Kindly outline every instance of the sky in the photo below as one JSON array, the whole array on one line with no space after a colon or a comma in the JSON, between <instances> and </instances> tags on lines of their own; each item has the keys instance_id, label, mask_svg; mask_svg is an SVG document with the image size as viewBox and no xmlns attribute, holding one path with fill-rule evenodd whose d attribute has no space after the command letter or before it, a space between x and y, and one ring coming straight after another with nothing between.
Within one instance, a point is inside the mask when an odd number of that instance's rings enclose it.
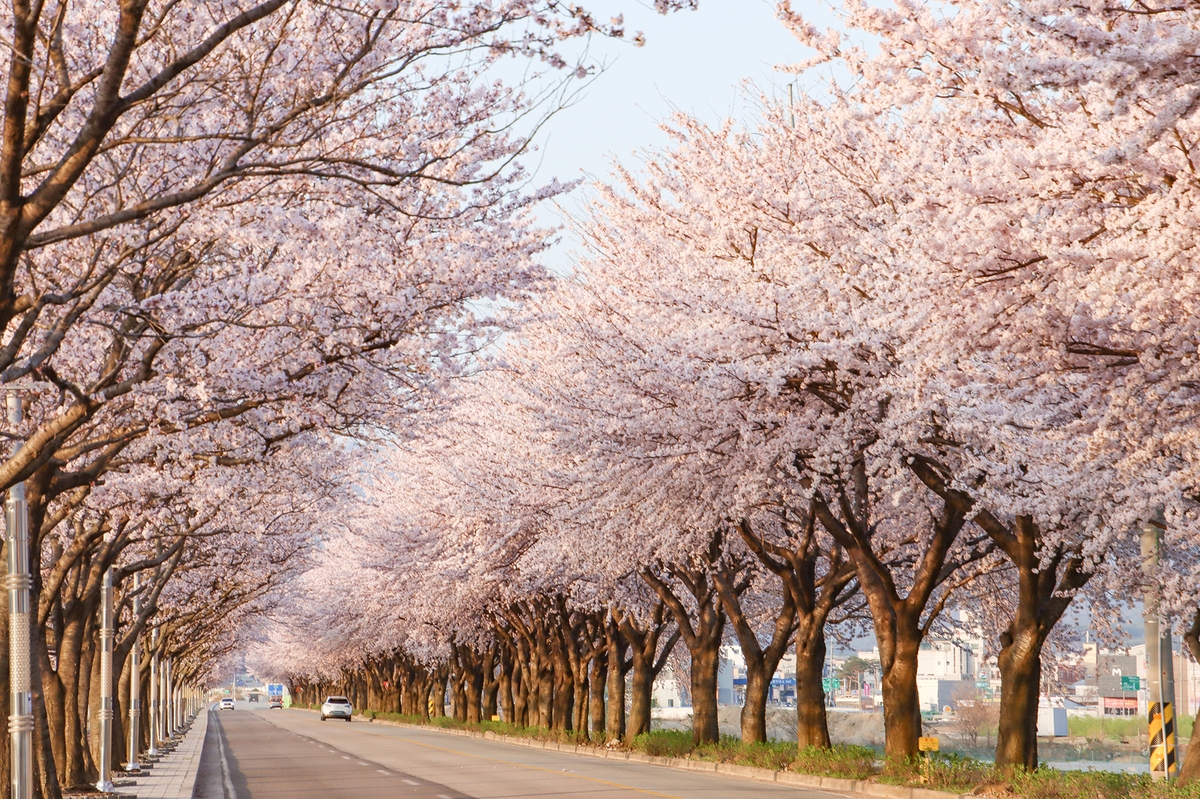
<instances>
[{"instance_id":1,"label":"sky","mask_svg":"<svg viewBox=\"0 0 1200 799\"><path fill-rule=\"evenodd\" d=\"M571 106L553 116L536 140L540 150L524 160L537 182L608 177L614 157L630 168L638 164L634 151L668 144L659 124L677 111L689 113L714 126L731 117L740 121L753 121L754 108L745 98L745 80L779 97L786 96L788 84L799 80L793 75L775 70L776 65L795 63L811 55L776 18L774 0L700 0L699 9L659 16L647 0L592 0L583 4L601 20L623 13L629 37L641 30L647 40L645 46L594 37L585 46L581 43L574 52L604 66ZM825 4L806 0L794 0L793 7L821 27L836 27L836 18ZM580 190L543 210L542 218L546 223L557 224L563 212L577 211ZM569 238L545 256L551 267L569 269L571 242Z\"/></svg>"}]
</instances>

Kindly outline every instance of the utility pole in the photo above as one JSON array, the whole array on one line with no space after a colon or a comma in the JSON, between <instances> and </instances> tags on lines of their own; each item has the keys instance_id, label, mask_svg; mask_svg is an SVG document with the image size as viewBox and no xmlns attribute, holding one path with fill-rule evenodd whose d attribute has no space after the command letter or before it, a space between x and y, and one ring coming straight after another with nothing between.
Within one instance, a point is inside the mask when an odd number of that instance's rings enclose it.
<instances>
[{"instance_id":1,"label":"utility pole","mask_svg":"<svg viewBox=\"0 0 1200 799\"><path fill-rule=\"evenodd\" d=\"M1163 521L1161 510L1155 519L1142 525L1140 542L1144 573L1147 578L1144 599L1144 618L1149 686L1149 705L1150 771L1153 779L1171 779L1177 776L1174 700L1175 696L1171 634L1169 626L1165 631L1161 629L1159 613L1159 590L1157 578Z\"/></svg>"},{"instance_id":2,"label":"utility pole","mask_svg":"<svg viewBox=\"0 0 1200 799\"><path fill-rule=\"evenodd\" d=\"M158 630L156 627L151 634L150 688L149 744L148 755L155 757L159 754L157 744L160 738L159 707L160 682L159 677L159 660L157 650Z\"/></svg>"},{"instance_id":3,"label":"utility pole","mask_svg":"<svg viewBox=\"0 0 1200 799\"><path fill-rule=\"evenodd\" d=\"M141 767L138 758L140 739L141 691L140 674L140 640L136 637L133 642L130 657L129 744L129 759L127 765L128 771L139 771ZM132 606L133 624L137 624L141 609L141 603L139 591L141 584L141 573L136 572L133 579L133 594Z\"/></svg>"},{"instance_id":4,"label":"utility pole","mask_svg":"<svg viewBox=\"0 0 1200 799\"><path fill-rule=\"evenodd\" d=\"M166 738L173 738L176 732L174 695L175 690L173 670L173 657L168 657L166 661L165 674L165 683L164 700L166 703Z\"/></svg>"},{"instance_id":5,"label":"utility pole","mask_svg":"<svg viewBox=\"0 0 1200 799\"><path fill-rule=\"evenodd\" d=\"M168 668L169 664L167 658L160 658L159 715L160 742L165 744L169 738L168 721Z\"/></svg>"},{"instance_id":6,"label":"utility pole","mask_svg":"<svg viewBox=\"0 0 1200 799\"><path fill-rule=\"evenodd\" d=\"M111 778L113 703L113 681L112 677L114 625L113 620L113 596L112 567L104 572L100 630L101 648L100 706L99 712L100 730L99 779L95 787L102 792L111 792L114 788Z\"/></svg>"},{"instance_id":7,"label":"utility pole","mask_svg":"<svg viewBox=\"0 0 1200 799\"><path fill-rule=\"evenodd\" d=\"M11 799L31 799L33 794L32 735L34 724L32 704L32 663L30 639L31 621L31 579L27 508L24 483L20 482L9 489L6 500L7 587L9 610L10 714L9 718L11 789ZM23 421L21 398L16 390L7 393L7 410L10 427L15 433Z\"/></svg>"}]
</instances>

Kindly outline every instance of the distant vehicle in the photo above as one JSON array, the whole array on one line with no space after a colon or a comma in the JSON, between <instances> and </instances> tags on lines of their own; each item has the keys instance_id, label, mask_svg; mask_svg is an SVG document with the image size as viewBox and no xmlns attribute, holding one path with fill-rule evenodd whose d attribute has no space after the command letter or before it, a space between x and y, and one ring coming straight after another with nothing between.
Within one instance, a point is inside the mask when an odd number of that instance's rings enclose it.
<instances>
[{"instance_id":1,"label":"distant vehicle","mask_svg":"<svg viewBox=\"0 0 1200 799\"><path fill-rule=\"evenodd\" d=\"M283 708L283 702L281 697L271 696L269 699L268 709Z\"/></svg>"},{"instance_id":2,"label":"distant vehicle","mask_svg":"<svg viewBox=\"0 0 1200 799\"><path fill-rule=\"evenodd\" d=\"M235 709L235 704L232 698L227 697L221 699L220 704L220 710Z\"/></svg>"},{"instance_id":3,"label":"distant vehicle","mask_svg":"<svg viewBox=\"0 0 1200 799\"><path fill-rule=\"evenodd\" d=\"M328 718L341 718L350 723L353 710L350 701L345 696L328 696L321 708L321 721L325 721Z\"/></svg>"},{"instance_id":4,"label":"distant vehicle","mask_svg":"<svg viewBox=\"0 0 1200 799\"><path fill-rule=\"evenodd\" d=\"M259 695L255 693L251 693L247 698L249 702L257 703L259 700Z\"/></svg>"}]
</instances>

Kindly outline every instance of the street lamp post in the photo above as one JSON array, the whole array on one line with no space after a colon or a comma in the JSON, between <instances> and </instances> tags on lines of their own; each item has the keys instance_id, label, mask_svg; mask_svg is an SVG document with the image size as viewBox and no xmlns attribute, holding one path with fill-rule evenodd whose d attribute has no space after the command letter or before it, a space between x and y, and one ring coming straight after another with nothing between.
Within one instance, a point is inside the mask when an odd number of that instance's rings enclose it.
<instances>
[{"instance_id":1,"label":"street lamp post","mask_svg":"<svg viewBox=\"0 0 1200 799\"><path fill-rule=\"evenodd\" d=\"M112 678L114 625L113 620L113 594L112 571L111 566L104 574L100 637L101 645L100 707L99 712L100 729L99 779L95 786L100 792L111 792L114 787L111 778L113 703L113 682Z\"/></svg>"},{"instance_id":2,"label":"street lamp post","mask_svg":"<svg viewBox=\"0 0 1200 799\"><path fill-rule=\"evenodd\" d=\"M175 690L173 670L173 658L168 657L166 661L165 672L165 681L164 700L166 704L165 712L166 722L166 736L168 739L173 737L176 731L175 716L175 705L174 700Z\"/></svg>"},{"instance_id":3,"label":"street lamp post","mask_svg":"<svg viewBox=\"0 0 1200 799\"><path fill-rule=\"evenodd\" d=\"M32 735L34 723L32 704L32 664L30 640L31 578L27 509L24 486L23 481L9 488L6 501L7 586L9 607L10 714L9 718L11 789L11 799L31 799L33 794ZM20 395L15 390L7 394L7 408L9 425L15 430L23 421Z\"/></svg>"},{"instance_id":4,"label":"street lamp post","mask_svg":"<svg viewBox=\"0 0 1200 799\"><path fill-rule=\"evenodd\" d=\"M1153 583L1159 562L1161 545L1160 518L1143 526L1140 543L1144 572L1148 578L1144 600L1144 620L1148 679L1150 758L1150 771L1153 779L1174 779L1177 775L1174 701L1175 691L1172 656L1173 652L1170 628L1161 630L1159 612L1159 587Z\"/></svg>"},{"instance_id":5,"label":"street lamp post","mask_svg":"<svg viewBox=\"0 0 1200 799\"><path fill-rule=\"evenodd\" d=\"M140 737L141 694L140 671L141 648L139 639L134 639L130 655L130 694L129 725L129 759L127 765L128 771L137 771L141 769L138 757ZM134 594L132 604L133 623L137 624L141 609L139 590L141 583L141 572L134 574L133 586Z\"/></svg>"},{"instance_id":6,"label":"street lamp post","mask_svg":"<svg viewBox=\"0 0 1200 799\"><path fill-rule=\"evenodd\" d=\"M159 696L160 692L159 677L159 660L157 652L158 631L156 627L151 634L151 646L152 650L150 668L150 705L149 728L149 747L147 753L150 757L159 755L157 744L160 738L159 711Z\"/></svg>"}]
</instances>

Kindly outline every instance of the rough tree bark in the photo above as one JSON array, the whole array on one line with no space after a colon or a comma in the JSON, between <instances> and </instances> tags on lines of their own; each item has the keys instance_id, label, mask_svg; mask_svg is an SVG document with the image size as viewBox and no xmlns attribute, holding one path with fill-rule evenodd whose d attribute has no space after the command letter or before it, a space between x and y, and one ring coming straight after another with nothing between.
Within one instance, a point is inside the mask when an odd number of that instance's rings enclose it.
<instances>
[{"instance_id":1,"label":"rough tree bark","mask_svg":"<svg viewBox=\"0 0 1200 799\"><path fill-rule=\"evenodd\" d=\"M660 601L654 607L646 624L640 628L633 614L614 608L611 612L619 627L622 638L628 643L631 659L632 678L629 687L630 701L625 733L627 740L650 731L651 697L653 683L663 668L680 635L677 627L660 647L663 633L670 627L665 605ZM622 673L621 687L624 694L624 682ZM614 679L610 675L610 685ZM614 709L610 703L610 712ZM623 702L621 708L623 714L624 708Z\"/></svg>"},{"instance_id":2,"label":"rough tree bark","mask_svg":"<svg viewBox=\"0 0 1200 799\"><path fill-rule=\"evenodd\" d=\"M759 743L767 741L766 708L772 678L790 642L795 626L796 608L791 593L785 591L773 628L770 642L764 648L742 607L740 597L750 586L750 573L740 564L721 563L712 567L712 579L725 612L733 626L746 662L746 692L740 718L743 743Z\"/></svg>"},{"instance_id":3,"label":"rough tree bark","mask_svg":"<svg viewBox=\"0 0 1200 799\"><path fill-rule=\"evenodd\" d=\"M623 740L626 734L627 724L625 703L626 675L633 665L633 658L625 658L630 646L627 639L621 634L617 617L618 612L615 608L610 610L605 626L605 632L607 681L606 690L605 734L608 741Z\"/></svg>"},{"instance_id":4,"label":"rough tree bark","mask_svg":"<svg viewBox=\"0 0 1200 799\"><path fill-rule=\"evenodd\" d=\"M855 570L835 541L823 548L816 535L814 520L811 511L793 520L785 510L780 520L784 528L792 530L796 537L790 546L777 545L758 534L748 520L742 520L736 528L748 548L766 567L780 578L786 596L790 597L795 617L795 636L797 696L797 742L799 747L829 748L831 744L828 728L823 683L826 649L824 630L830 614L858 593L854 581ZM823 571L819 568L822 560L827 564Z\"/></svg>"},{"instance_id":5,"label":"rough tree bark","mask_svg":"<svg viewBox=\"0 0 1200 799\"><path fill-rule=\"evenodd\" d=\"M642 572L643 577L671 611L683 640L691 656L691 687L693 714L693 738L695 744L716 743L719 739L717 708L717 676L720 658L719 649L722 639L726 617L708 571L711 565L717 563L723 550L720 532L713 534L704 562L695 567L676 565L665 567L660 575L649 569ZM680 583L691 596L696 608L694 618L672 587L668 584L668 580Z\"/></svg>"},{"instance_id":6,"label":"rough tree bark","mask_svg":"<svg viewBox=\"0 0 1200 799\"><path fill-rule=\"evenodd\" d=\"M875 528L865 460L860 454L851 465L848 482L829 482L836 513L822 491L813 491L812 511L820 523L848 553L868 606L880 652L885 732L885 754L894 761L912 761L918 756L918 742L922 729L916 678L919 646L949 597L951 587L942 585L965 564L987 554L970 543L962 560L951 562L948 556L966 522L967 509L952 501L933 512L932 528L926 536L913 536L913 540L926 539L911 561L911 584L907 594L902 597L891 569L873 537ZM932 608L928 606L940 586L943 592Z\"/></svg>"},{"instance_id":7,"label":"rough tree bark","mask_svg":"<svg viewBox=\"0 0 1200 799\"><path fill-rule=\"evenodd\" d=\"M1179 780L1182 785L1193 782L1200 778L1200 732L1194 728L1191 736L1180 772ZM1200 607L1193 614L1192 623L1184 635L1184 641L1195 662L1200 663Z\"/></svg>"},{"instance_id":8,"label":"rough tree bark","mask_svg":"<svg viewBox=\"0 0 1200 799\"><path fill-rule=\"evenodd\" d=\"M1041 672L1041 654L1046 640L1079 591L1093 575L1085 569L1085 561L1080 547L1067 547L1060 543L1051 548L1031 516L1017 516L1010 525L1003 523L987 509L979 510L970 496L949 486L942 469L928 459L915 459L910 467L915 475L948 506L953 505L965 511L975 510L975 522L1004 554L1017 572L1017 605L1007 628L1001 635L1001 649L998 659L1002 682L996 765L1004 769L1022 768L1034 771L1038 766L1037 719Z\"/></svg>"}]
</instances>

